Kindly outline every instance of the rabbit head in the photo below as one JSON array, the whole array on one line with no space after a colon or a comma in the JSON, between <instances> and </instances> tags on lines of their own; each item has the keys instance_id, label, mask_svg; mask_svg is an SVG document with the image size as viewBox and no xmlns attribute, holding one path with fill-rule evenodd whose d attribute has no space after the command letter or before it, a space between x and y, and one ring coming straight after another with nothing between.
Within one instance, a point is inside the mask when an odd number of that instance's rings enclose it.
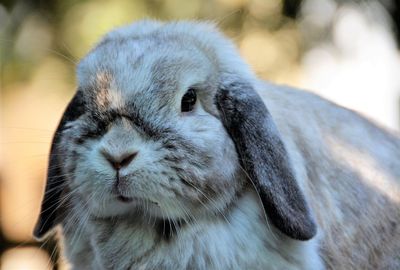
<instances>
[{"instance_id":1,"label":"rabbit head","mask_svg":"<svg viewBox=\"0 0 400 270\"><path fill-rule=\"evenodd\" d=\"M35 236L40 239L59 222L58 213L68 196L75 196L79 198L80 207L91 215L99 217L109 217L133 215L139 219L159 219L188 220L204 215L217 215L236 200L245 186L254 186L267 216L280 231L293 239L304 240L312 238L316 232L316 227L292 171L289 158L279 134L267 109L253 87L253 75L231 44L209 24L185 22L164 24L157 22L146 21L117 29L107 35L80 63L77 70L78 90L69 104L56 131L51 149L47 183L40 216L35 231Z\"/></svg>"}]
</instances>

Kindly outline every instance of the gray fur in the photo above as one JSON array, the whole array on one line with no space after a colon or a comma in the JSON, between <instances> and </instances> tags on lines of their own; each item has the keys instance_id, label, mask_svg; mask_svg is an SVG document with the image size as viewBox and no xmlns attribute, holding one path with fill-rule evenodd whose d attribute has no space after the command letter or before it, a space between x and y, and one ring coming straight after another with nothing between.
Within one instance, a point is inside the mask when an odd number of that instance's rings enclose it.
<instances>
[{"instance_id":1,"label":"gray fur","mask_svg":"<svg viewBox=\"0 0 400 270\"><path fill-rule=\"evenodd\" d=\"M316 226L311 216L307 205L296 182L286 150L270 114L259 96L253 89L251 85L234 76L225 77L221 80L223 83L216 96L217 107L221 110L222 119L234 142L244 168L248 174L250 179L254 184L264 206L266 213L274 225L290 237L300 240L308 240L316 235Z\"/></svg>"},{"instance_id":2,"label":"gray fur","mask_svg":"<svg viewBox=\"0 0 400 270\"><path fill-rule=\"evenodd\" d=\"M396 269L400 263L398 256L400 231L399 220L400 141L397 135L391 135L355 114L308 93L258 81L239 56L232 44L209 24L188 22L167 23L144 21L111 31L78 65L79 89L66 111L55 134L51 151L47 185L35 236L41 239L57 225L61 225L65 255L74 269L343 269ZM180 109L181 98L190 87L196 89L198 101L193 111L182 113ZM117 171L104 155L104 151L117 159L137 151L134 160ZM120 201L121 196L130 200Z\"/></svg>"}]
</instances>

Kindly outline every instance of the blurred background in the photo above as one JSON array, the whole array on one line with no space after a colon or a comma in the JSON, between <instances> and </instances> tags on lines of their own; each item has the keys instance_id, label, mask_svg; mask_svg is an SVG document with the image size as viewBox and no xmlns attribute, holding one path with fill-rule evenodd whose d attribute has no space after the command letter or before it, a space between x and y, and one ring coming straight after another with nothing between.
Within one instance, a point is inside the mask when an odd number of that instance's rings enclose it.
<instances>
[{"instance_id":1,"label":"blurred background","mask_svg":"<svg viewBox=\"0 0 400 270\"><path fill-rule=\"evenodd\" d=\"M313 91L342 105L360 112L369 118L395 131L400 131L400 55L399 51L400 1L396 0L347 1L343 0L126 0L58 0L26 1L0 0L0 120L1 126L0 161L0 257L1 269L68 269L67 263L59 257L54 241L49 241L44 244L35 243L31 235L38 213L45 179L50 140L65 107L75 90L75 64L102 35L114 27L144 18L156 18L162 20L197 19L214 21L238 46L242 55L260 77L278 83L291 85Z\"/></svg>"}]
</instances>

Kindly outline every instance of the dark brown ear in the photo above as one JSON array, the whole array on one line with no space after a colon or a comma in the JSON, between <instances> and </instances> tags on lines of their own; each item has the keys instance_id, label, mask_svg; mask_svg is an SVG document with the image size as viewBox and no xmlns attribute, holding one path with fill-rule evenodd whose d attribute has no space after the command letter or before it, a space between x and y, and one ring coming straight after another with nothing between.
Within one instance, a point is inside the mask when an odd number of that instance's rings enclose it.
<instances>
[{"instance_id":1,"label":"dark brown ear","mask_svg":"<svg viewBox=\"0 0 400 270\"><path fill-rule=\"evenodd\" d=\"M59 146L61 135L67 123L77 119L84 111L84 104L81 91L78 91L68 105L60 122L53 138L50 154L45 191L41 206L41 211L33 233L34 237L38 239L42 238L57 225L57 221L58 211L60 207L62 193L66 184L65 178L62 172L62 165L63 153L60 151Z\"/></svg>"},{"instance_id":2,"label":"dark brown ear","mask_svg":"<svg viewBox=\"0 0 400 270\"><path fill-rule=\"evenodd\" d=\"M215 102L220 113L224 125L234 142L240 159L241 165L253 182L262 202L265 212L273 224L282 232L293 239L302 240L310 240L316 233L316 226L305 200L299 188L293 172L287 152L269 112L260 97L250 84L231 76L224 79L215 97Z\"/></svg>"}]
</instances>

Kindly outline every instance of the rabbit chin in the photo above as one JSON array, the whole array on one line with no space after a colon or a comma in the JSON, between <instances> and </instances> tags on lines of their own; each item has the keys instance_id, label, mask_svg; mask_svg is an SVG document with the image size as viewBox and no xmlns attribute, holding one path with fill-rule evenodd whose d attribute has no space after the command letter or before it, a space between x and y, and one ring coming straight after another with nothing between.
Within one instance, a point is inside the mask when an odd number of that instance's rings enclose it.
<instances>
[{"instance_id":1,"label":"rabbit chin","mask_svg":"<svg viewBox=\"0 0 400 270\"><path fill-rule=\"evenodd\" d=\"M102 196L102 198L97 199L93 195L91 200L83 203L88 206L87 209L92 216L100 218L125 217L133 217L137 220L138 219L151 222L157 219L184 219L188 216L186 211L196 212L195 207L192 207L191 202L181 202L175 198L174 200L163 199L156 200L147 198L124 195L120 195L115 193L109 193L109 196Z\"/></svg>"}]
</instances>

